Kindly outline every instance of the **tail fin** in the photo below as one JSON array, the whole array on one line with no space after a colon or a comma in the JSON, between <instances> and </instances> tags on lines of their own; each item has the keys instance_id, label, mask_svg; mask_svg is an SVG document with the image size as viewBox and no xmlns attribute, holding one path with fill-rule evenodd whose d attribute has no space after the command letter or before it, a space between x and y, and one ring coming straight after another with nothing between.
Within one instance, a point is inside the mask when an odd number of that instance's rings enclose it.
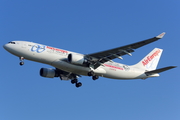
<instances>
[{"instance_id":1,"label":"tail fin","mask_svg":"<svg viewBox=\"0 0 180 120\"><path fill-rule=\"evenodd\" d=\"M157 66L160 59L161 55L163 51L162 49L156 48L154 49L146 56L138 63L134 65L134 67L146 70L148 71L155 70Z\"/></svg>"}]
</instances>

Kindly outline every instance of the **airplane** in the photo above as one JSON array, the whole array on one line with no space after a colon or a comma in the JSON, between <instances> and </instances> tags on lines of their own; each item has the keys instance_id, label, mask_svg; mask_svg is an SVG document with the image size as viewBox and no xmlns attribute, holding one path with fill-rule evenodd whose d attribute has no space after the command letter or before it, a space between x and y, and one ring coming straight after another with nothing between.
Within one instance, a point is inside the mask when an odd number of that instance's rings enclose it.
<instances>
[{"instance_id":1,"label":"airplane","mask_svg":"<svg viewBox=\"0 0 180 120\"><path fill-rule=\"evenodd\" d=\"M49 46L32 42L24 41L12 41L4 45L3 46L5 50L16 56L20 58L20 65L24 65L24 59L25 59L41 63L47 64L55 68L40 68L40 76L50 78L58 77L62 80L70 80L73 85L74 83L77 88L82 86L82 83L78 81L78 78L82 76L91 76L93 80L97 80L99 77L103 77L113 79L125 80L136 79L146 79L152 77L158 77L160 73L165 71L176 67L177 66L172 66L156 69L161 56L163 50L159 48L155 48L139 62L134 65L127 65L119 63L113 61L113 59L120 58L118 59L123 59L122 56L127 55L132 56L132 52L136 49L148 44L156 41L162 38L165 34L165 31L159 35L155 37L138 42L120 47L90 54L82 54L69 51Z\"/></svg>"}]
</instances>

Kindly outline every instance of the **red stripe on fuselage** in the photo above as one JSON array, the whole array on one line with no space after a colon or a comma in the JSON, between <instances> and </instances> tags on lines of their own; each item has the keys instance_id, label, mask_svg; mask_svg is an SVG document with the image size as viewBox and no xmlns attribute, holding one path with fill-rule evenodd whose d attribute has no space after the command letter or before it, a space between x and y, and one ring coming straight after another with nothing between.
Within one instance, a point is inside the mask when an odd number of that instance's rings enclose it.
<instances>
[{"instance_id":1,"label":"red stripe on fuselage","mask_svg":"<svg viewBox=\"0 0 180 120\"><path fill-rule=\"evenodd\" d=\"M52 50L59 51L63 53L68 53L68 51L63 50L51 47L47 46L47 48Z\"/></svg>"},{"instance_id":2,"label":"red stripe on fuselage","mask_svg":"<svg viewBox=\"0 0 180 120\"><path fill-rule=\"evenodd\" d=\"M106 64L104 64L106 67L115 68L115 69L124 70L123 68L119 67Z\"/></svg>"}]
</instances>

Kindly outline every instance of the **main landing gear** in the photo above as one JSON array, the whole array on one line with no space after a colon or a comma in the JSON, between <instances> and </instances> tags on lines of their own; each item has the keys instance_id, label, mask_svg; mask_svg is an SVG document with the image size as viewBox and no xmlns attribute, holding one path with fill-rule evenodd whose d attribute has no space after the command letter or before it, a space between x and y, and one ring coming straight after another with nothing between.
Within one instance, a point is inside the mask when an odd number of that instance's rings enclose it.
<instances>
[{"instance_id":1,"label":"main landing gear","mask_svg":"<svg viewBox=\"0 0 180 120\"><path fill-rule=\"evenodd\" d=\"M76 84L75 85L77 88L82 86L82 83L80 81L79 83L77 77L74 77L71 81L72 84ZM98 75L94 75L96 74L92 71L90 71L90 73L89 71L87 75L90 76L92 76L93 81L94 80L96 80L100 77Z\"/></svg>"},{"instance_id":2,"label":"main landing gear","mask_svg":"<svg viewBox=\"0 0 180 120\"><path fill-rule=\"evenodd\" d=\"M19 57L19 58L21 62L19 63L21 66L24 65L24 57Z\"/></svg>"},{"instance_id":3,"label":"main landing gear","mask_svg":"<svg viewBox=\"0 0 180 120\"><path fill-rule=\"evenodd\" d=\"M89 71L91 72L88 72L88 76L92 76L93 81L94 80L96 80L100 77L96 75L95 74L93 71Z\"/></svg>"},{"instance_id":4,"label":"main landing gear","mask_svg":"<svg viewBox=\"0 0 180 120\"><path fill-rule=\"evenodd\" d=\"M82 83L77 81L79 80L75 78L76 79L71 80L71 82L73 85L74 83L77 88L82 86Z\"/></svg>"}]
</instances>

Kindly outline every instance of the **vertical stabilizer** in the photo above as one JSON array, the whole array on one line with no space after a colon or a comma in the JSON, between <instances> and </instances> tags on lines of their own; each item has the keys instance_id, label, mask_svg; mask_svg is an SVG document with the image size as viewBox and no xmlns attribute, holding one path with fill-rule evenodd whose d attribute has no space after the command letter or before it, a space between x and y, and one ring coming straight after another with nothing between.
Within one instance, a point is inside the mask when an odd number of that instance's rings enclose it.
<instances>
[{"instance_id":1,"label":"vertical stabilizer","mask_svg":"<svg viewBox=\"0 0 180 120\"><path fill-rule=\"evenodd\" d=\"M156 48L154 49L146 56L138 63L135 65L134 66L134 67L146 70L148 71L155 70L157 66L160 59L161 55L163 51L162 49Z\"/></svg>"}]
</instances>

